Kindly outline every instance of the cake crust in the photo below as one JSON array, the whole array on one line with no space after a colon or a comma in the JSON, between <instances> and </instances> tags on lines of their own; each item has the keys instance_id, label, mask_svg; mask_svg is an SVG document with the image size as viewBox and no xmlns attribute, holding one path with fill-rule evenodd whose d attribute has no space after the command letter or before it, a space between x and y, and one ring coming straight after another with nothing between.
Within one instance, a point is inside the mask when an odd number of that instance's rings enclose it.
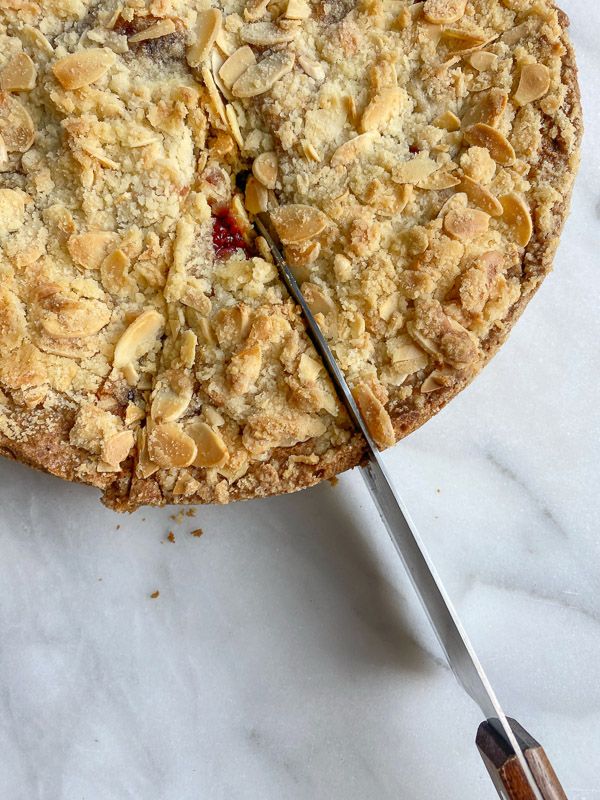
<instances>
[{"instance_id":1,"label":"cake crust","mask_svg":"<svg viewBox=\"0 0 600 800\"><path fill-rule=\"evenodd\" d=\"M10 386L10 380L3 380L2 425L0 429L0 454L70 481L86 483L102 489L104 504L119 511L131 511L142 505L221 503L295 491L332 477L360 463L365 456L364 441L342 420L340 427L346 434L316 450L314 435L292 445L271 447L266 460L252 459L240 477L193 465L158 469L147 475L140 471L140 436L115 469L98 470L98 458L91 459L85 437L72 436L81 410L71 401L68 407L46 408L43 403L32 405ZM565 53L562 58L560 84L565 89L561 109L572 125L570 142L564 139L550 114L543 118L538 162L530 168L529 180L534 185L552 184L560 195L560 200L549 205L542 223L533 215L532 236L518 255L520 294L501 317L480 340L479 356L468 370L456 370L452 383L430 392L413 391L407 396L401 387L388 386L384 405L397 440L412 432L440 410L476 377L505 341L511 329L549 272L567 215L574 179L578 168L580 142L583 131L577 72L573 50L567 34L568 20L563 12L557 11ZM424 372L429 373L442 365L434 360ZM299 319L290 317L292 328L300 326ZM121 425L112 435L122 434L128 430ZM427 378L426 374L418 379L421 386ZM188 486L182 488L182 473Z\"/></svg>"}]
</instances>

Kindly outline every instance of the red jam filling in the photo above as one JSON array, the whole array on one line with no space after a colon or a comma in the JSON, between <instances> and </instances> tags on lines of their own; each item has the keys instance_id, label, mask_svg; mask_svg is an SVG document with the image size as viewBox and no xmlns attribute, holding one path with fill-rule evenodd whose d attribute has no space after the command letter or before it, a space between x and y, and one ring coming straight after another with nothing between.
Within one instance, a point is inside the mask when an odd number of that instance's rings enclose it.
<instances>
[{"instance_id":1,"label":"red jam filling","mask_svg":"<svg viewBox=\"0 0 600 800\"><path fill-rule=\"evenodd\" d=\"M225 258L236 250L241 249L249 256L248 245L238 224L228 208L225 208L214 211L213 236L213 242L216 255L219 258Z\"/></svg>"}]
</instances>

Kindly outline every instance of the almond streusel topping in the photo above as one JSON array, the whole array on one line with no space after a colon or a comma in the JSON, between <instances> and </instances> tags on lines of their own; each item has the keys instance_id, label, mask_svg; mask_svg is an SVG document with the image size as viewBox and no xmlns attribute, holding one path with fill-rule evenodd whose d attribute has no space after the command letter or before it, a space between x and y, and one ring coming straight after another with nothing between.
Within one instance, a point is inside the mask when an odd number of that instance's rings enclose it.
<instances>
[{"instance_id":1,"label":"almond streusel topping","mask_svg":"<svg viewBox=\"0 0 600 800\"><path fill-rule=\"evenodd\" d=\"M375 439L385 447L429 417L478 373L548 271L576 173L581 125L575 74L564 17L549 0L329 0L224 0L211 7L207 0L46 0L4 0L0 13L0 451L67 478L102 486L111 505L130 509L141 503L223 501L300 488L356 463L363 449L280 281L265 243L254 235L249 215L268 210L305 296L344 371Z\"/></svg>"}]
</instances>

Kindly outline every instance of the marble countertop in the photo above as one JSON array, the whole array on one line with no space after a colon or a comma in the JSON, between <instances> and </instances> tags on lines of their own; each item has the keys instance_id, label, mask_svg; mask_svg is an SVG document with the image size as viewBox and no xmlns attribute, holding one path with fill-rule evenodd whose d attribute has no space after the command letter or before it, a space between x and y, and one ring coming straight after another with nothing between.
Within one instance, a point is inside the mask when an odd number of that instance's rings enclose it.
<instances>
[{"instance_id":1,"label":"marble countertop","mask_svg":"<svg viewBox=\"0 0 600 800\"><path fill-rule=\"evenodd\" d=\"M358 474L289 497L197 510L195 518L171 519L173 509L147 510L122 518L101 507L95 490L67 484L3 460L0 464L0 790L3 800L437 800L490 800L496 796L473 743L481 714L456 683L442 658ZM598 502L600 415L598 408L600 201L600 56L597 49L600 4L561 0L571 19L581 75L587 133L572 213L551 275L505 346L483 375L441 414L385 456L506 709L543 742L571 800L599 800L600 682L600 540Z\"/></svg>"}]
</instances>

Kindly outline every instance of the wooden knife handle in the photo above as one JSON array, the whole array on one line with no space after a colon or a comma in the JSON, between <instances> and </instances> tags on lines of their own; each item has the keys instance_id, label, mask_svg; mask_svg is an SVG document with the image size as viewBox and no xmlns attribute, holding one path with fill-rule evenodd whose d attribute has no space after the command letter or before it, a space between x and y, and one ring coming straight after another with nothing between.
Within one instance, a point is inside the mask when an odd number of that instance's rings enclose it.
<instances>
[{"instance_id":1,"label":"wooden knife handle","mask_svg":"<svg viewBox=\"0 0 600 800\"><path fill-rule=\"evenodd\" d=\"M476 739L476 744L498 792L500 796L509 800L536 800L521 767L512 749L491 724L486 721L480 725ZM524 729L514 720L509 718L508 721L520 745L544 800L567 800L566 795L541 745Z\"/></svg>"}]
</instances>

